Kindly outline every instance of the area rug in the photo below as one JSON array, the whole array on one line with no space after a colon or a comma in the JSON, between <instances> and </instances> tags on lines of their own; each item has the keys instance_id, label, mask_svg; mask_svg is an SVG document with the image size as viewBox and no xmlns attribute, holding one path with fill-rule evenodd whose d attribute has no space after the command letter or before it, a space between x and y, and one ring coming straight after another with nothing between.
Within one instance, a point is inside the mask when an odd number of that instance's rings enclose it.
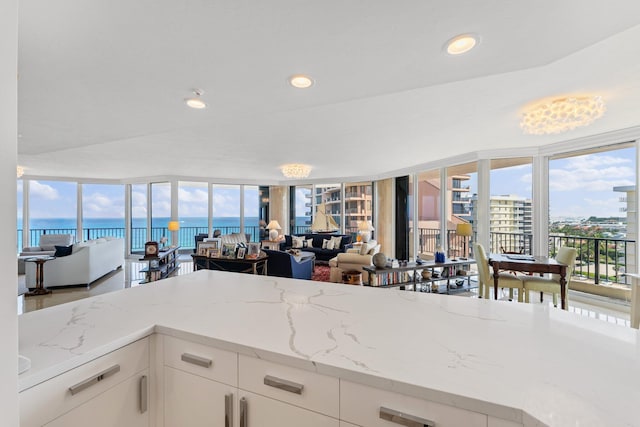
<instances>
[{"instance_id":1,"label":"area rug","mask_svg":"<svg viewBox=\"0 0 640 427\"><path fill-rule=\"evenodd\" d=\"M330 266L326 265L320 265L316 264L315 267L312 277L312 280L316 281L329 282L330 276Z\"/></svg>"}]
</instances>

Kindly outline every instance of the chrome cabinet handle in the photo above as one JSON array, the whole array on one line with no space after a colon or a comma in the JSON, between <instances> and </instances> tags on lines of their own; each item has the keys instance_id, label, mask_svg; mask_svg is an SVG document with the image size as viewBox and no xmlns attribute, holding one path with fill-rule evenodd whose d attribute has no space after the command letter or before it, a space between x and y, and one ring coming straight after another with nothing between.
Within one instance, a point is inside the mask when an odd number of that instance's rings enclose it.
<instances>
[{"instance_id":1,"label":"chrome cabinet handle","mask_svg":"<svg viewBox=\"0 0 640 427\"><path fill-rule=\"evenodd\" d=\"M225 427L233 427L233 395L234 394L230 393L225 395Z\"/></svg>"},{"instance_id":2,"label":"chrome cabinet handle","mask_svg":"<svg viewBox=\"0 0 640 427\"><path fill-rule=\"evenodd\" d=\"M247 411L247 407L248 403L245 397L240 398L240 427L247 427L248 417Z\"/></svg>"},{"instance_id":3,"label":"chrome cabinet handle","mask_svg":"<svg viewBox=\"0 0 640 427\"><path fill-rule=\"evenodd\" d=\"M268 375L264 377L264 384L272 387L287 391L293 393L301 395L305 385L282 379Z\"/></svg>"},{"instance_id":4,"label":"chrome cabinet handle","mask_svg":"<svg viewBox=\"0 0 640 427\"><path fill-rule=\"evenodd\" d=\"M394 423L408 427L434 427L437 425L433 421L411 415L402 413L398 411L384 407L380 407L380 418Z\"/></svg>"},{"instance_id":5,"label":"chrome cabinet handle","mask_svg":"<svg viewBox=\"0 0 640 427\"><path fill-rule=\"evenodd\" d=\"M144 374L140 379L139 388L140 386L139 395L139 406L141 414L145 413L148 409L148 377Z\"/></svg>"},{"instance_id":6,"label":"chrome cabinet handle","mask_svg":"<svg viewBox=\"0 0 640 427\"><path fill-rule=\"evenodd\" d=\"M87 388L120 371L120 365L115 365L93 376L68 388L72 396Z\"/></svg>"},{"instance_id":7,"label":"chrome cabinet handle","mask_svg":"<svg viewBox=\"0 0 640 427\"><path fill-rule=\"evenodd\" d=\"M187 353L183 353L181 356L181 360L185 362L200 366L207 368L211 367L213 363L214 362L210 359L209 359L191 354Z\"/></svg>"}]
</instances>

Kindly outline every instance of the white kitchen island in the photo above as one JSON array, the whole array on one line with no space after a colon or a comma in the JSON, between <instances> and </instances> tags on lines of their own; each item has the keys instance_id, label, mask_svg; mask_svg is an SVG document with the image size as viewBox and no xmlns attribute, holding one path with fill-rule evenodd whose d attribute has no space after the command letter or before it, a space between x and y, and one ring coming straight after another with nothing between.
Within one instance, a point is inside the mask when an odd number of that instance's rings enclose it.
<instances>
[{"instance_id":1,"label":"white kitchen island","mask_svg":"<svg viewBox=\"0 0 640 427\"><path fill-rule=\"evenodd\" d=\"M31 359L32 367L19 376L22 414L39 410L35 396L52 392L47 387L79 367L91 372L91 361L132 344L148 347L147 365L130 363L130 372L149 379L149 417L143 425L165 426L167 390L162 387L173 373L191 372L194 382L208 376L171 362L171 347L193 344L197 358L212 348L213 367L230 366L211 378L225 390L220 393L234 396L232 426L240 426L241 396L258 399L265 395L276 405L290 403L294 410L301 408L323 416L318 425L368 425L360 412L369 410L349 400L355 394L366 404L369 395L391 400L387 407L407 412L426 400L421 417L456 410L483 426L543 425L562 426L640 426L640 332L544 306L268 277L204 270L195 273L19 315L19 353ZM299 378L313 374L327 395L308 405L298 397L252 389L250 373L271 369ZM303 394L313 395L314 387L306 384ZM437 426L451 424L434 419ZM56 410L47 395L44 400ZM399 425L381 420L382 425ZM127 372L129 364L118 367Z\"/></svg>"}]
</instances>

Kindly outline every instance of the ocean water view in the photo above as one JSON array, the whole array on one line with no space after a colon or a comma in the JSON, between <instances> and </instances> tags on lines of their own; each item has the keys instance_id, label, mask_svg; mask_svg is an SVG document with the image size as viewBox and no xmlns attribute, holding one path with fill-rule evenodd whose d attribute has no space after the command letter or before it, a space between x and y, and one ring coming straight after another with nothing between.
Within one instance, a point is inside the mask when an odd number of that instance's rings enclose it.
<instances>
[{"instance_id":1,"label":"ocean water view","mask_svg":"<svg viewBox=\"0 0 640 427\"><path fill-rule=\"evenodd\" d=\"M83 236L77 236L77 222L75 218L32 218L29 225L30 229L30 246L37 246L41 234L76 234L76 240L80 241L108 236L124 237L125 222L124 218L84 218L83 223ZM151 229L151 236L147 237L147 218L132 218L132 250L141 250L147 240L157 240L166 235L170 240L171 234L167 228L170 217L152 218ZM208 219L204 217L185 217L179 219L180 225L178 246L189 248L194 248L194 235L208 232ZM213 219L213 230L220 229L223 234L240 231L240 217L219 217ZM244 217L245 232L251 234L251 241L259 241L259 217ZM23 247L22 240L23 221L18 217L17 225L18 251ZM296 217L296 228L304 228L308 226L308 217Z\"/></svg>"}]
</instances>

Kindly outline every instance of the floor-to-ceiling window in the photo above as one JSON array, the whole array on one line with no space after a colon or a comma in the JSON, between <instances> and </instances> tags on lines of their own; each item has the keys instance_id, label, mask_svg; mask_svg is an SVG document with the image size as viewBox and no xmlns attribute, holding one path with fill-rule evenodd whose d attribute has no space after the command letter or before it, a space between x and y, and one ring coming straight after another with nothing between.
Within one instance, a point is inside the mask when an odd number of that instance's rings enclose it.
<instances>
[{"instance_id":1,"label":"floor-to-ceiling window","mask_svg":"<svg viewBox=\"0 0 640 427\"><path fill-rule=\"evenodd\" d=\"M440 170L431 170L417 174L417 194L412 198L417 207L417 221L410 221L410 229L413 234L415 228L417 233L418 254L424 259L433 259L436 246L440 239L441 219L441 193ZM414 185L410 185L411 192ZM412 249L412 245L410 245L410 252ZM414 256L411 252L410 256ZM413 215L413 209L411 211Z\"/></svg>"},{"instance_id":2,"label":"floor-to-ceiling window","mask_svg":"<svg viewBox=\"0 0 640 427\"><path fill-rule=\"evenodd\" d=\"M461 256L468 257L472 252L472 245L475 240L475 231L474 226L478 213L476 210L472 209L474 196L478 194L478 176L477 172L478 168L477 161L465 164L453 166L447 168L447 174L446 203L445 208L447 213L446 218L446 246L448 250L448 256L454 257ZM458 232L462 224L471 224L472 228L471 236L467 236Z\"/></svg>"},{"instance_id":3,"label":"floor-to-ceiling window","mask_svg":"<svg viewBox=\"0 0 640 427\"><path fill-rule=\"evenodd\" d=\"M171 215L171 185L167 182L163 182L159 183L151 183L151 235L150 240L158 242L162 244L169 245L170 233L167 228Z\"/></svg>"},{"instance_id":4,"label":"floor-to-ceiling window","mask_svg":"<svg viewBox=\"0 0 640 427\"><path fill-rule=\"evenodd\" d=\"M131 252L138 252L144 249L144 243L148 241L147 234L147 214L148 210L147 201L147 184L131 184L131 232Z\"/></svg>"},{"instance_id":5,"label":"floor-to-ceiling window","mask_svg":"<svg viewBox=\"0 0 640 427\"><path fill-rule=\"evenodd\" d=\"M208 226L208 183L204 182L190 182L180 181L178 184L178 218L180 225L178 232L178 245L182 248L195 248L195 235L202 233L209 233Z\"/></svg>"},{"instance_id":6,"label":"floor-to-ceiling window","mask_svg":"<svg viewBox=\"0 0 640 427\"><path fill-rule=\"evenodd\" d=\"M637 271L635 256L637 236L636 211L636 150L632 143L613 146L551 157L549 164L549 255L554 256L561 245L576 247L578 254L575 270L577 278L600 284L625 283L625 278L620 276L623 271Z\"/></svg>"},{"instance_id":7,"label":"floor-to-ceiling window","mask_svg":"<svg viewBox=\"0 0 640 427\"><path fill-rule=\"evenodd\" d=\"M124 186L120 185L98 184L82 184L82 198L83 238L86 240L107 236L111 236L124 238L125 220L124 215L125 209Z\"/></svg>"},{"instance_id":8,"label":"floor-to-ceiling window","mask_svg":"<svg viewBox=\"0 0 640 427\"><path fill-rule=\"evenodd\" d=\"M295 211L292 217L294 222L292 232L294 234L308 233L310 230L312 215L312 190L311 186L295 186L294 199Z\"/></svg>"},{"instance_id":9,"label":"floor-to-ceiling window","mask_svg":"<svg viewBox=\"0 0 640 427\"><path fill-rule=\"evenodd\" d=\"M532 211L532 158L521 158L497 159L491 160L489 213L490 227L490 252L515 252L532 254L532 240L533 234Z\"/></svg>"},{"instance_id":10,"label":"floor-to-ceiling window","mask_svg":"<svg viewBox=\"0 0 640 427\"><path fill-rule=\"evenodd\" d=\"M211 201L213 213L213 230L220 230L221 234L228 234L240 231L240 185L231 185L213 184L213 200Z\"/></svg>"},{"instance_id":11,"label":"floor-to-ceiling window","mask_svg":"<svg viewBox=\"0 0 640 427\"><path fill-rule=\"evenodd\" d=\"M23 187L23 180L19 179L17 182L17 252L19 253L24 246L23 241Z\"/></svg>"},{"instance_id":12,"label":"floor-to-ceiling window","mask_svg":"<svg viewBox=\"0 0 640 427\"><path fill-rule=\"evenodd\" d=\"M315 186L314 198L315 208L314 216L311 229L314 231L329 231L341 228L341 213L342 207L341 184L323 184Z\"/></svg>"},{"instance_id":13,"label":"floor-to-ceiling window","mask_svg":"<svg viewBox=\"0 0 640 427\"><path fill-rule=\"evenodd\" d=\"M259 209L260 202L259 193L259 186L254 186L244 185L244 210L243 214L244 222L244 232L250 235L250 240L253 242L258 242L260 238Z\"/></svg>"},{"instance_id":14,"label":"floor-to-ceiling window","mask_svg":"<svg viewBox=\"0 0 640 427\"><path fill-rule=\"evenodd\" d=\"M344 197L345 205L344 214L345 234L352 234L355 239L362 221L369 222L373 221L372 196L372 183L368 181L366 182L361 182L345 183L345 192ZM375 237L375 230L371 232Z\"/></svg>"},{"instance_id":15,"label":"floor-to-ceiling window","mask_svg":"<svg viewBox=\"0 0 640 427\"><path fill-rule=\"evenodd\" d=\"M42 181L34 180L29 182L29 212L30 234L30 246L38 246L41 234L73 234L77 240L82 240L82 236L77 236L77 183L61 181Z\"/></svg>"}]
</instances>

